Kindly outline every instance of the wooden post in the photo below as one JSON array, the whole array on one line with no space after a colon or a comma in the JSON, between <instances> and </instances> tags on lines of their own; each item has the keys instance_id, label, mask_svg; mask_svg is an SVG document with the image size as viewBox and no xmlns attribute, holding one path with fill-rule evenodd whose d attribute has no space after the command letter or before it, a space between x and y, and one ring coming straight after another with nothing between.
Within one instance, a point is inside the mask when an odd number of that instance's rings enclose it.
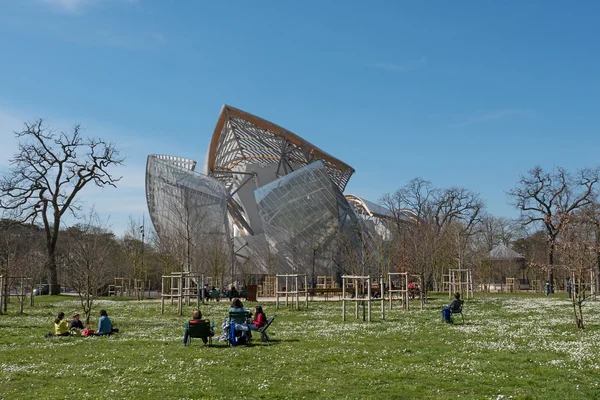
<instances>
[{"instance_id":1,"label":"wooden post","mask_svg":"<svg viewBox=\"0 0 600 400\"><path fill-rule=\"evenodd\" d=\"M285 281L286 284L285 289L286 303L286 307L288 307L288 296L289 288L288 281L288 277L286 274Z\"/></svg>"},{"instance_id":2,"label":"wooden post","mask_svg":"<svg viewBox=\"0 0 600 400\"><path fill-rule=\"evenodd\" d=\"M293 304L295 301L295 307L298 311L299 309L299 293L298 295L299 288L298 281L298 277L296 274L293 278L294 282L295 282L294 287L294 297L292 300Z\"/></svg>"},{"instance_id":3,"label":"wooden post","mask_svg":"<svg viewBox=\"0 0 600 400\"><path fill-rule=\"evenodd\" d=\"M164 309L165 291L165 276L162 276L161 279L161 314L164 314Z\"/></svg>"},{"instance_id":4,"label":"wooden post","mask_svg":"<svg viewBox=\"0 0 600 400\"><path fill-rule=\"evenodd\" d=\"M182 291L183 281L183 276L179 274L178 281L178 315L182 316L182 307L183 299L182 295L183 295Z\"/></svg>"},{"instance_id":5,"label":"wooden post","mask_svg":"<svg viewBox=\"0 0 600 400\"><path fill-rule=\"evenodd\" d=\"M279 288L278 281L279 283L279 278L280 277L276 276L275 281L275 287L276 305L276 309L279 309Z\"/></svg>"},{"instance_id":6,"label":"wooden post","mask_svg":"<svg viewBox=\"0 0 600 400\"><path fill-rule=\"evenodd\" d=\"M308 290L307 281L307 277L305 274L305 307L308 308ZM313 278L314 280L314 277Z\"/></svg>"},{"instance_id":7,"label":"wooden post","mask_svg":"<svg viewBox=\"0 0 600 400\"><path fill-rule=\"evenodd\" d=\"M20 295L19 300L20 314L23 314L24 308L24 299L25 295L24 290L24 280L22 276L20 279Z\"/></svg>"},{"instance_id":8,"label":"wooden post","mask_svg":"<svg viewBox=\"0 0 600 400\"><path fill-rule=\"evenodd\" d=\"M359 309L358 296L359 292L358 287L358 282L355 278L354 280L355 292L355 318L358 319L359 317Z\"/></svg>"},{"instance_id":9,"label":"wooden post","mask_svg":"<svg viewBox=\"0 0 600 400\"><path fill-rule=\"evenodd\" d=\"M342 280L342 316L343 321L345 321L346 307L346 299L345 301L346 295L346 278L343 277Z\"/></svg>"},{"instance_id":10,"label":"wooden post","mask_svg":"<svg viewBox=\"0 0 600 400\"><path fill-rule=\"evenodd\" d=\"M4 275L0 275L0 314L4 313L3 312L4 294Z\"/></svg>"},{"instance_id":11,"label":"wooden post","mask_svg":"<svg viewBox=\"0 0 600 400\"><path fill-rule=\"evenodd\" d=\"M368 286L367 294L368 306L368 322L371 322L371 280L370 276L367 280Z\"/></svg>"},{"instance_id":12,"label":"wooden post","mask_svg":"<svg viewBox=\"0 0 600 400\"><path fill-rule=\"evenodd\" d=\"M385 320L385 293L384 278L382 277L380 277L380 283L381 303L381 307L382 319Z\"/></svg>"},{"instance_id":13,"label":"wooden post","mask_svg":"<svg viewBox=\"0 0 600 400\"><path fill-rule=\"evenodd\" d=\"M405 300L405 304L404 308L405 310L409 310L409 305L410 295L408 291L408 286L409 282L408 278L408 274L406 274L405 277L405 284L404 289L405 287L406 291L404 294ZM421 290L421 288L418 289Z\"/></svg>"},{"instance_id":14,"label":"wooden post","mask_svg":"<svg viewBox=\"0 0 600 400\"><path fill-rule=\"evenodd\" d=\"M389 308L392 309L393 305L392 298L393 294L392 287L392 281L391 276L388 272L388 286L389 304Z\"/></svg>"}]
</instances>

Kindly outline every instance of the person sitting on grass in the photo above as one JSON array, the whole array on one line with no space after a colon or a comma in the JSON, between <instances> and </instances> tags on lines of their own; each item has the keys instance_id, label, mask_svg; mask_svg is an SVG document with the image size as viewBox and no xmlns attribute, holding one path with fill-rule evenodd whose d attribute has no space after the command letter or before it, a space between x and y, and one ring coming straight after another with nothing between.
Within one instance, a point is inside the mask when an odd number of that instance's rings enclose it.
<instances>
[{"instance_id":1,"label":"person sitting on grass","mask_svg":"<svg viewBox=\"0 0 600 400\"><path fill-rule=\"evenodd\" d=\"M55 332L54 335L57 336L68 336L70 335L69 328L69 321L68 321L64 319L65 315L65 313L63 312L59 312L56 319L54 321L54 328Z\"/></svg>"},{"instance_id":2,"label":"person sitting on grass","mask_svg":"<svg viewBox=\"0 0 600 400\"><path fill-rule=\"evenodd\" d=\"M75 313L72 318L73 318L70 323L69 326L69 331L76 334L81 334L81 332L84 328L84 327L83 323L79 320L80 316L78 313Z\"/></svg>"},{"instance_id":3,"label":"person sitting on grass","mask_svg":"<svg viewBox=\"0 0 600 400\"><path fill-rule=\"evenodd\" d=\"M113 333L118 333L118 329L114 329L112 326L111 320L109 319L106 311L101 309L100 314L100 318L98 322L98 328L95 334L99 336L106 335L110 335Z\"/></svg>"},{"instance_id":4,"label":"person sitting on grass","mask_svg":"<svg viewBox=\"0 0 600 400\"><path fill-rule=\"evenodd\" d=\"M451 303L443 308L442 313L443 318L445 322L450 323L452 322L451 313L453 311L459 311L462 306L463 302L460 298L460 293L456 292L454 296L455 298Z\"/></svg>"},{"instance_id":5,"label":"person sitting on grass","mask_svg":"<svg viewBox=\"0 0 600 400\"><path fill-rule=\"evenodd\" d=\"M203 322L202 318L202 314L200 310L197 309L193 311L191 320L185 323L184 327L185 331L184 329L183 345L186 346L188 341L189 333L189 324L192 323L198 323ZM208 338L201 338L204 344L207 344L208 340ZM213 329L211 326L210 331L210 336L214 335Z\"/></svg>"},{"instance_id":6,"label":"person sitting on grass","mask_svg":"<svg viewBox=\"0 0 600 400\"><path fill-rule=\"evenodd\" d=\"M256 331L260 330L262 328L266 325L267 321L267 318L261 306L257 305L255 308L254 320L253 320L251 325L249 325L249 329Z\"/></svg>"}]
</instances>

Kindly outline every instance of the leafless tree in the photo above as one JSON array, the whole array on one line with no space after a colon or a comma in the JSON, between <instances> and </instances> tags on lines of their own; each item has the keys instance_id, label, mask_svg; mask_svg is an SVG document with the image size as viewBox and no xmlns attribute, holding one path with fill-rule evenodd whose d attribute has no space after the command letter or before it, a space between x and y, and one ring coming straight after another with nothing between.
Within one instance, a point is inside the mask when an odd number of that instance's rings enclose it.
<instances>
[{"instance_id":1,"label":"leafless tree","mask_svg":"<svg viewBox=\"0 0 600 400\"><path fill-rule=\"evenodd\" d=\"M595 272L596 276L600 277L600 204L595 200L594 203L582 208L580 213L579 218L589 225L593 231L593 236L595 241L593 247L596 260L595 261Z\"/></svg>"},{"instance_id":2,"label":"leafless tree","mask_svg":"<svg viewBox=\"0 0 600 400\"><path fill-rule=\"evenodd\" d=\"M84 139L81 135L80 126L76 125L70 133L52 131L44 126L41 119L32 123L25 123L24 130L15 134L19 140L18 151L11 160L11 170L0 178L0 207L12 211L15 218L22 221L33 221L41 217L46 236L47 270L52 293L57 295L60 289L58 283L56 251L62 221L68 211L75 213L78 209L76 197L86 185L91 182L100 187L109 186L115 187L120 178L114 176L108 171L111 167L120 165L124 162L114 144L108 143L101 139Z\"/></svg>"},{"instance_id":3,"label":"leafless tree","mask_svg":"<svg viewBox=\"0 0 600 400\"><path fill-rule=\"evenodd\" d=\"M583 303L592 297L591 288L593 283L592 279L594 274L590 273L594 270L597 249L596 247L595 228L585 216L580 213L577 215L573 215L563 222L563 227L560 240L557 244L559 258L566 267L567 273L571 274L572 293L571 294L574 318L577 328L584 329Z\"/></svg>"},{"instance_id":4,"label":"leafless tree","mask_svg":"<svg viewBox=\"0 0 600 400\"><path fill-rule=\"evenodd\" d=\"M230 245L221 235L206 235L203 240L203 251L207 267L207 273L222 285L224 284L226 275L229 273L233 276L233 271L228 271L232 266L231 260L232 254ZM223 287L220 288L222 291Z\"/></svg>"},{"instance_id":5,"label":"leafless tree","mask_svg":"<svg viewBox=\"0 0 600 400\"><path fill-rule=\"evenodd\" d=\"M553 292L554 290L554 258L557 239L570 215L576 210L591 204L594 200L594 189L600 178L598 168L592 169L586 168L578 171L575 176L559 166L554 173L544 171L540 166L536 166L526 174L522 176L517 186L507 193L513 198L514 204L520 211L524 225L539 224L545 228L548 244L548 271L547 278Z\"/></svg>"},{"instance_id":6,"label":"leafless tree","mask_svg":"<svg viewBox=\"0 0 600 400\"><path fill-rule=\"evenodd\" d=\"M436 189L430 182L416 177L394 193L385 195L381 201L396 216L397 252L397 265L403 266L399 269L419 275L424 285L422 292L422 303L426 298L427 282L433 281L438 288L445 268L450 264L462 265L469 242L480 226L484 203L477 194L465 188L453 187L446 189ZM407 215L413 216L412 223L406 223Z\"/></svg>"},{"instance_id":7,"label":"leafless tree","mask_svg":"<svg viewBox=\"0 0 600 400\"><path fill-rule=\"evenodd\" d=\"M0 220L0 275L5 275L4 287L0 288L0 292L3 297L2 303L5 313L8 302L8 295L11 290L17 291L20 308L20 313L23 313L26 296L40 279L42 275L45 258L42 243L42 237L40 228L34 225L26 225L13 220Z\"/></svg>"},{"instance_id":8,"label":"leafless tree","mask_svg":"<svg viewBox=\"0 0 600 400\"><path fill-rule=\"evenodd\" d=\"M102 295L114 275L114 256L119 245L113 234L104 227L96 214L92 211L83 223L66 231L68 238L69 252L70 256L65 267L68 269L67 284L77 292L83 311L86 317L86 324L88 323L93 305L98 296Z\"/></svg>"}]
</instances>

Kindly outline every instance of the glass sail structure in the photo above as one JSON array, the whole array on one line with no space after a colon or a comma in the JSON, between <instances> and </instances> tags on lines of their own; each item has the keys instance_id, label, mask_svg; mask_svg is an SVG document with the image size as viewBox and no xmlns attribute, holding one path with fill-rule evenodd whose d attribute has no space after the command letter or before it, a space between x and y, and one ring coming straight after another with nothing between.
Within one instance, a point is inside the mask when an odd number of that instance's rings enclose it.
<instances>
[{"instance_id":1,"label":"glass sail structure","mask_svg":"<svg viewBox=\"0 0 600 400\"><path fill-rule=\"evenodd\" d=\"M345 197L343 192L354 171L352 167L283 127L225 104L219 116L200 172L196 171L197 161L173 156L153 155L148 156L146 175L146 190L149 213L161 242L180 244L177 249L183 267L210 273L233 276L237 271L250 271L255 274L300 273L333 275L364 270L366 262L377 253L373 241L377 232L369 229L369 213L364 213L366 201L353 196ZM369 201L367 210L374 210L377 215L393 217L386 209ZM219 242L219 258L207 245ZM225 246L228 250L227 258L220 253ZM190 258L190 248L198 254Z\"/></svg>"}]
</instances>

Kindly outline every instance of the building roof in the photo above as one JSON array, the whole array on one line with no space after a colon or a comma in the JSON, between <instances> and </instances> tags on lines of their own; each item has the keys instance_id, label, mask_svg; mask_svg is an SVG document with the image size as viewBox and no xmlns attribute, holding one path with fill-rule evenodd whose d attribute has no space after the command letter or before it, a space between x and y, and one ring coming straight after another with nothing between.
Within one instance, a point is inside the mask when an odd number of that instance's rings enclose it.
<instances>
[{"instance_id":1,"label":"building roof","mask_svg":"<svg viewBox=\"0 0 600 400\"><path fill-rule=\"evenodd\" d=\"M347 194L345 197L350 203L356 207L360 207L364 213L370 216L385 219L395 219L396 217L392 211L386 207L382 206L370 201L355 195ZM414 220L415 216L411 210L400 210L398 214L398 218L404 220Z\"/></svg>"},{"instance_id":2,"label":"building roof","mask_svg":"<svg viewBox=\"0 0 600 400\"><path fill-rule=\"evenodd\" d=\"M501 244L494 246L490 252L489 259L494 260L524 260L525 258L524 256L511 249L502 243Z\"/></svg>"},{"instance_id":3,"label":"building roof","mask_svg":"<svg viewBox=\"0 0 600 400\"><path fill-rule=\"evenodd\" d=\"M323 161L332 180L342 192L354 172L351 166L325 152L297 135L278 125L254 115L228 105L223 105L209 146L207 161L208 173L220 178L218 171L230 171L240 164L260 164L264 165L275 164L282 168L282 176L300 167L305 166L317 160Z\"/></svg>"}]
</instances>

